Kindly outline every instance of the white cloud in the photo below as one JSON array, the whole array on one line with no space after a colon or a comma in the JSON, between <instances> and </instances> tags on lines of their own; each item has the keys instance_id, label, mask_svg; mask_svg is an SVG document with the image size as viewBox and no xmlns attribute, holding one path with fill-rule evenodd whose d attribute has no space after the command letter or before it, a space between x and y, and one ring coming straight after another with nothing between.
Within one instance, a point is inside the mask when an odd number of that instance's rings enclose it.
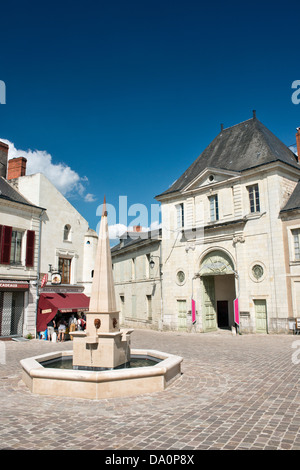
<instances>
[{"instance_id":1,"label":"white cloud","mask_svg":"<svg viewBox=\"0 0 300 470\"><path fill-rule=\"evenodd\" d=\"M294 154L298 156L297 147L298 146L290 146L289 148Z\"/></svg>"},{"instance_id":2,"label":"white cloud","mask_svg":"<svg viewBox=\"0 0 300 470\"><path fill-rule=\"evenodd\" d=\"M26 174L28 175L38 173L43 173L63 195L67 197L78 196L83 197L86 202L93 202L96 200L95 196L89 193L85 195L86 189L83 183L88 183L88 178L85 176L81 177L76 171L72 170L69 166L64 163L53 163L51 154L43 150L23 150L17 149L13 143L5 139L0 139L2 141L9 145L8 160L21 156L27 158Z\"/></svg>"},{"instance_id":3,"label":"white cloud","mask_svg":"<svg viewBox=\"0 0 300 470\"><path fill-rule=\"evenodd\" d=\"M132 226L126 227L126 225L120 224L112 224L114 225L109 225L108 229L109 231L109 238L112 240L118 239L119 237L123 235L128 231L132 233L133 232L133 228ZM157 230L163 226L157 221L156 221L152 223L151 223L150 227L142 227L140 232L136 232L136 236L138 237L141 232L147 232L154 230Z\"/></svg>"},{"instance_id":4,"label":"white cloud","mask_svg":"<svg viewBox=\"0 0 300 470\"><path fill-rule=\"evenodd\" d=\"M96 197L92 194L91 193L87 193L84 197L85 202L92 202L96 201Z\"/></svg>"},{"instance_id":5,"label":"white cloud","mask_svg":"<svg viewBox=\"0 0 300 470\"><path fill-rule=\"evenodd\" d=\"M120 224L113 224L115 225L111 225L108 227L109 233L109 238L112 239L117 239L127 231L127 229L126 225Z\"/></svg>"}]
</instances>

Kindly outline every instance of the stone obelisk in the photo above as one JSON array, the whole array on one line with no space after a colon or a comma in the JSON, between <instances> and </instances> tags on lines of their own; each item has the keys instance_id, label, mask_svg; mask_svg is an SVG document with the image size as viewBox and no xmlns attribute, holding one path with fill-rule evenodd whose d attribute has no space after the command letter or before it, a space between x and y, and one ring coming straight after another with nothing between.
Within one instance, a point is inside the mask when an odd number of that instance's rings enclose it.
<instances>
[{"instance_id":1,"label":"stone obelisk","mask_svg":"<svg viewBox=\"0 0 300 470\"><path fill-rule=\"evenodd\" d=\"M88 369L93 370L112 369L127 363L130 361L130 335L133 329L120 330L119 325L119 311L117 310L111 256L106 205L106 200L104 197L103 209L100 226L92 287L89 310L86 315L86 330L72 333L73 339L73 367L79 369Z\"/></svg>"}]
</instances>

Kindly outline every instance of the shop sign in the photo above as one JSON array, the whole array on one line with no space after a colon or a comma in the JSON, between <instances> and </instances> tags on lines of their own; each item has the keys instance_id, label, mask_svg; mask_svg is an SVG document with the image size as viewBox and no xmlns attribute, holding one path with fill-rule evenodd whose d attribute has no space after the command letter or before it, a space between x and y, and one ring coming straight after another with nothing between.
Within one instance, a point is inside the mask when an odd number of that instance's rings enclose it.
<instances>
[{"instance_id":1,"label":"shop sign","mask_svg":"<svg viewBox=\"0 0 300 470\"><path fill-rule=\"evenodd\" d=\"M41 310L42 315L43 314L52 313L52 309L43 309L45 310Z\"/></svg>"},{"instance_id":2,"label":"shop sign","mask_svg":"<svg viewBox=\"0 0 300 470\"><path fill-rule=\"evenodd\" d=\"M30 286L26 283L24 284L18 283L0 282L0 288L11 288L24 289L28 289L29 287Z\"/></svg>"},{"instance_id":3,"label":"shop sign","mask_svg":"<svg viewBox=\"0 0 300 470\"><path fill-rule=\"evenodd\" d=\"M56 272L51 274L51 283L57 285L61 284L61 277L60 273L59 273Z\"/></svg>"}]
</instances>

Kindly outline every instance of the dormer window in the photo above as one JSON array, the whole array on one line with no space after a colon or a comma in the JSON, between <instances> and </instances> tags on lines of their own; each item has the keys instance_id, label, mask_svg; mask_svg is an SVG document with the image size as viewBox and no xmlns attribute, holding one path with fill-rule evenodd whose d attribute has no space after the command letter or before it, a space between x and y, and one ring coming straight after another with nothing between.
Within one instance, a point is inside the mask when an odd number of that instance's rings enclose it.
<instances>
[{"instance_id":1,"label":"dormer window","mask_svg":"<svg viewBox=\"0 0 300 470\"><path fill-rule=\"evenodd\" d=\"M66 241L71 241L71 226L68 224L64 226L64 235L63 240Z\"/></svg>"}]
</instances>

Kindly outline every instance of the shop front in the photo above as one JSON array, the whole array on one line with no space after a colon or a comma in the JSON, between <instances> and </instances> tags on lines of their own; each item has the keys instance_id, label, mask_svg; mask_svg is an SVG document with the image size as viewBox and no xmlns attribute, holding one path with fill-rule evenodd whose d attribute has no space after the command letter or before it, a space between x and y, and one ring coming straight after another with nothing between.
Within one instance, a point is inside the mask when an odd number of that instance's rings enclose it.
<instances>
[{"instance_id":1,"label":"shop front","mask_svg":"<svg viewBox=\"0 0 300 470\"><path fill-rule=\"evenodd\" d=\"M37 320L37 333L42 333L46 331L49 322L54 319L56 327L62 319L67 326L72 315L73 315L77 318L82 317L88 311L90 298L85 295L85 294L77 292L44 292L40 294L38 305Z\"/></svg>"},{"instance_id":2,"label":"shop front","mask_svg":"<svg viewBox=\"0 0 300 470\"><path fill-rule=\"evenodd\" d=\"M24 313L26 305L26 300L28 297L29 285L28 281L16 281L0 280L0 337L10 337L21 336L23 335L24 317Z\"/></svg>"}]
</instances>

